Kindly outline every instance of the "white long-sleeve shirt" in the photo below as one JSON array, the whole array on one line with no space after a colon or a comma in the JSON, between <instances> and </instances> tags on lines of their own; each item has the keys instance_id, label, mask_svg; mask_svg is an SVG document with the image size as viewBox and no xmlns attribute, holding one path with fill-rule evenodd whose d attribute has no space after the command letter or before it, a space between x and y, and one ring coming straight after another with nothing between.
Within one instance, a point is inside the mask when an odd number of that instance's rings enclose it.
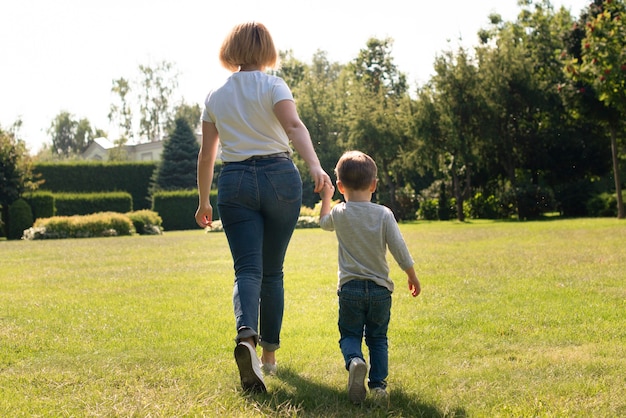
<instances>
[{"instance_id":1,"label":"white long-sleeve shirt","mask_svg":"<svg viewBox=\"0 0 626 418\"><path fill-rule=\"evenodd\" d=\"M345 202L334 206L329 214L320 219L321 228L328 231L335 231L338 241L338 289L350 280L371 280L393 292L394 288L393 282L389 276L389 267L385 257L388 249L400 267L405 270L413 266L414 260L409 252L392 212L389 208L370 202Z\"/></svg>"}]
</instances>

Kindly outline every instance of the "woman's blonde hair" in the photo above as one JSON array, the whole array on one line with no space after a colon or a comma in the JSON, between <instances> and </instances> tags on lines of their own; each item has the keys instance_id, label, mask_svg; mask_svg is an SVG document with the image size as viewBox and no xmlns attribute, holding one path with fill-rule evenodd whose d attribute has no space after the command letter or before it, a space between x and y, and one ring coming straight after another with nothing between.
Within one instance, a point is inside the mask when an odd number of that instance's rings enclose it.
<instances>
[{"instance_id":1,"label":"woman's blonde hair","mask_svg":"<svg viewBox=\"0 0 626 418\"><path fill-rule=\"evenodd\" d=\"M262 70L276 67L278 60L278 54L271 36L268 30L263 24L255 22L246 22L235 26L224 40L220 49L219 58L223 66L227 69L234 72L243 66L260 66Z\"/></svg>"}]
</instances>

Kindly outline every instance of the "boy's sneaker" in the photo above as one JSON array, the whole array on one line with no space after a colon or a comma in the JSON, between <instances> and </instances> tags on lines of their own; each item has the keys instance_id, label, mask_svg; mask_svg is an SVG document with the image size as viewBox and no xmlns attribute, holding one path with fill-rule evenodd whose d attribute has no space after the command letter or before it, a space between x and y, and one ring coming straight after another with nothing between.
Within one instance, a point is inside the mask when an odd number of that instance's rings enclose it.
<instances>
[{"instance_id":1,"label":"boy's sneaker","mask_svg":"<svg viewBox=\"0 0 626 418\"><path fill-rule=\"evenodd\" d=\"M238 367L242 386L244 390L255 392L266 392L267 390L264 382L259 360L256 355L256 351L253 346L246 342L239 342L235 348L234 354Z\"/></svg>"},{"instance_id":2,"label":"boy's sneaker","mask_svg":"<svg viewBox=\"0 0 626 418\"><path fill-rule=\"evenodd\" d=\"M381 387L375 387L370 389L370 393L372 397L379 406L388 406L389 401L389 397L388 393L385 388Z\"/></svg>"},{"instance_id":3,"label":"boy's sneaker","mask_svg":"<svg viewBox=\"0 0 626 418\"><path fill-rule=\"evenodd\" d=\"M355 404L359 404L363 402L366 396L365 379L367 372L367 367L365 362L361 359L356 357L351 360L349 367L348 396L351 402Z\"/></svg>"},{"instance_id":4,"label":"boy's sneaker","mask_svg":"<svg viewBox=\"0 0 626 418\"><path fill-rule=\"evenodd\" d=\"M265 375L276 375L277 373L277 363L272 364L270 363L262 363L262 364L261 368Z\"/></svg>"}]
</instances>

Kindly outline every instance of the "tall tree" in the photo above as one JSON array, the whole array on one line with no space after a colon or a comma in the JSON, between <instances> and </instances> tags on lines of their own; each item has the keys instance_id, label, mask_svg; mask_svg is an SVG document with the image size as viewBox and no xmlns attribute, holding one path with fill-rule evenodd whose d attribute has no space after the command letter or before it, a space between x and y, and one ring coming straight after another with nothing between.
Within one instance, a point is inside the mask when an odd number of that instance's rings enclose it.
<instances>
[{"instance_id":1,"label":"tall tree","mask_svg":"<svg viewBox=\"0 0 626 418\"><path fill-rule=\"evenodd\" d=\"M168 190L191 189L196 188L196 170L197 158L199 150L199 144L192 129L184 118L179 118L175 120L175 126L173 131L165 141L161 161L156 170L155 183L155 188L159 190Z\"/></svg>"},{"instance_id":2,"label":"tall tree","mask_svg":"<svg viewBox=\"0 0 626 418\"><path fill-rule=\"evenodd\" d=\"M341 116L344 111L341 107L343 103L343 91L339 83L342 66L336 63L330 63L325 52L317 51L313 57L311 65L298 65L292 60L290 68L298 68L302 70L298 81L292 89L297 104L300 117L308 129L321 164L327 172L331 174L341 153L338 138L343 129ZM319 195L312 192L313 186L310 179L307 175L303 180L307 184L303 189L303 205L312 206L319 200ZM304 162L296 156L295 162L301 170L307 170Z\"/></svg>"},{"instance_id":3,"label":"tall tree","mask_svg":"<svg viewBox=\"0 0 626 418\"><path fill-rule=\"evenodd\" d=\"M74 119L73 115L67 111L61 111L52 122L48 132L52 139L52 152L56 155L62 158L66 158L72 156L77 156L84 151L94 136L94 132L88 120L84 118L78 121Z\"/></svg>"},{"instance_id":4,"label":"tall tree","mask_svg":"<svg viewBox=\"0 0 626 418\"><path fill-rule=\"evenodd\" d=\"M110 106L110 110L108 116L109 122L117 125L119 132L118 137L115 141L116 145L120 146L124 145L133 138L132 111L129 103L131 88L130 82L126 79L122 77L113 81L111 91L114 95L114 101Z\"/></svg>"},{"instance_id":5,"label":"tall tree","mask_svg":"<svg viewBox=\"0 0 626 418\"><path fill-rule=\"evenodd\" d=\"M173 93L178 85L177 79L178 75L175 71L174 66L171 62L163 61L158 64L154 67L140 65L139 68L141 74L139 99L140 105L140 135L148 141L158 141L163 139L165 134L165 127L169 119L171 112L171 97Z\"/></svg>"},{"instance_id":6,"label":"tall tree","mask_svg":"<svg viewBox=\"0 0 626 418\"><path fill-rule=\"evenodd\" d=\"M592 113L600 117L605 123L609 130L614 179L617 200L618 218L622 219L626 217L622 195L622 189L619 164L618 133L623 131L623 122L626 117L626 23L626 6L623 0L595 0L581 17L579 24L574 27L569 52L571 56L564 70L571 76L584 103L583 107L587 113Z\"/></svg>"},{"instance_id":7,"label":"tall tree","mask_svg":"<svg viewBox=\"0 0 626 418\"><path fill-rule=\"evenodd\" d=\"M21 125L21 121L19 120L13 125L13 129L5 130L0 126L0 205L2 212L2 218L7 225L10 222L8 209L11 204L21 197L24 192L34 190L38 187L39 182L34 177L31 158L24 142L17 137L17 128Z\"/></svg>"},{"instance_id":8,"label":"tall tree","mask_svg":"<svg viewBox=\"0 0 626 418\"><path fill-rule=\"evenodd\" d=\"M461 48L455 53L448 51L437 57L434 66L436 74L432 78L430 88L422 90L419 99L423 102L416 116L415 124L417 137L423 139L416 145L423 147L425 155L429 156L426 161L434 165L433 169L444 173L449 176L452 182L458 220L465 221L463 202L469 197L472 186L472 178L481 148L482 129L485 112L485 106L479 93L478 69L465 49Z\"/></svg>"},{"instance_id":9,"label":"tall tree","mask_svg":"<svg viewBox=\"0 0 626 418\"><path fill-rule=\"evenodd\" d=\"M408 115L410 111L410 99L405 75L399 71L393 60L392 53L392 40L371 38L367 43L367 47L359 52L357 58L347 65L345 71L349 72L352 79L346 85L346 122L347 134L343 139L344 147L358 149L372 156L377 162L380 178L377 199L391 208L397 216L398 208L396 197L396 189L399 183L394 173L394 167L400 160L400 154L408 139Z\"/></svg>"},{"instance_id":10,"label":"tall tree","mask_svg":"<svg viewBox=\"0 0 626 418\"><path fill-rule=\"evenodd\" d=\"M186 120L191 129L195 132L199 130L202 111L201 107L197 104L192 105L187 103L183 100L182 102L175 107L173 113L168 122L167 127L167 132L172 132L175 128L175 121L180 118L182 118Z\"/></svg>"}]
</instances>

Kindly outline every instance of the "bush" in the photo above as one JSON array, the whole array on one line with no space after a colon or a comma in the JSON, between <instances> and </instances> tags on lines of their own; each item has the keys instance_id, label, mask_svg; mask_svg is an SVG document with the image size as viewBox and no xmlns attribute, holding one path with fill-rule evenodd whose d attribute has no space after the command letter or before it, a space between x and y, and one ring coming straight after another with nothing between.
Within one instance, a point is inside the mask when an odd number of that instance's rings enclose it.
<instances>
[{"instance_id":1,"label":"bush","mask_svg":"<svg viewBox=\"0 0 626 418\"><path fill-rule=\"evenodd\" d=\"M468 211L471 218L478 219L497 219L502 217L501 209L501 204L494 195L485 196L481 192L477 192L475 195L464 203L468 203Z\"/></svg>"},{"instance_id":2,"label":"bush","mask_svg":"<svg viewBox=\"0 0 626 418\"><path fill-rule=\"evenodd\" d=\"M7 239L22 239L23 231L33 226L33 214L30 206L23 198L18 199L9 206L8 213L8 225L9 229L7 232Z\"/></svg>"},{"instance_id":3,"label":"bush","mask_svg":"<svg viewBox=\"0 0 626 418\"><path fill-rule=\"evenodd\" d=\"M55 201L53 193L44 191L39 191L31 193L24 196L24 199L28 202L31 207L33 213L33 217L35 220L41 218L47 218L51 217L55 215Z\"/></svg>"},{"instance_id":4,"label":"bush","mask_svg":"<svg viewBox=\"0 0 626 418\"><path fill-rule=\"evenodd\" d=\"M105 192L101 193L76 193L68 194L64 193L54 195L55 199L56 215L61 216L83 215L104 212L111 212L126 213L133 210L132 203L132 196L126 192Z\"/></svg>"},{"instance_id":5,"label":"bush","mask_svg":"<svg viewBox=\"0 0 626 418\"><path fill-rule=\"evenodd\" d=\"M417 211L417 215L418 219L429 220L436 220L439 218L438 203L438 199L422 199L420 203L419 209Z\"/></svg>"},{"instance_id":6,"label":"bush","mask_svg":"<svg viewBox=\"0 0 626 418\"><path fill-rule=\"evenodd\" d=\"M130 212L126 214L132 222L136 232L141 235L157 235L162 234L162 218L157 213L150 210L139 210L141 211Z\"/></svg>"},{"instance_id":7,"label":"bush","mask_svg":"<svg viewBox=\"0 0 626 418\"><path fill-rule=\"evenodd\" d=\"M586 206L588 215L594 217L616 217L618 213L617 206L617 198L615 193L602 193L595 196L588 200ZM626 198L626 192L622 192L623 199Z\"/></svg>"},{"instance_id":8,"label":"bush","mask_svg":"<svg viewBox=\"0 0 626 418\"><path fill-rule=\"evenodd\" d=\"M35 223L33 227L24 232L24 238L32 240L39 239L75 238L101 237L131 235L134 231L133 224L128 216L119 213L109 212L103 212L89 215L61 216L39 219Z\"/></svg>"}]
</instances>

